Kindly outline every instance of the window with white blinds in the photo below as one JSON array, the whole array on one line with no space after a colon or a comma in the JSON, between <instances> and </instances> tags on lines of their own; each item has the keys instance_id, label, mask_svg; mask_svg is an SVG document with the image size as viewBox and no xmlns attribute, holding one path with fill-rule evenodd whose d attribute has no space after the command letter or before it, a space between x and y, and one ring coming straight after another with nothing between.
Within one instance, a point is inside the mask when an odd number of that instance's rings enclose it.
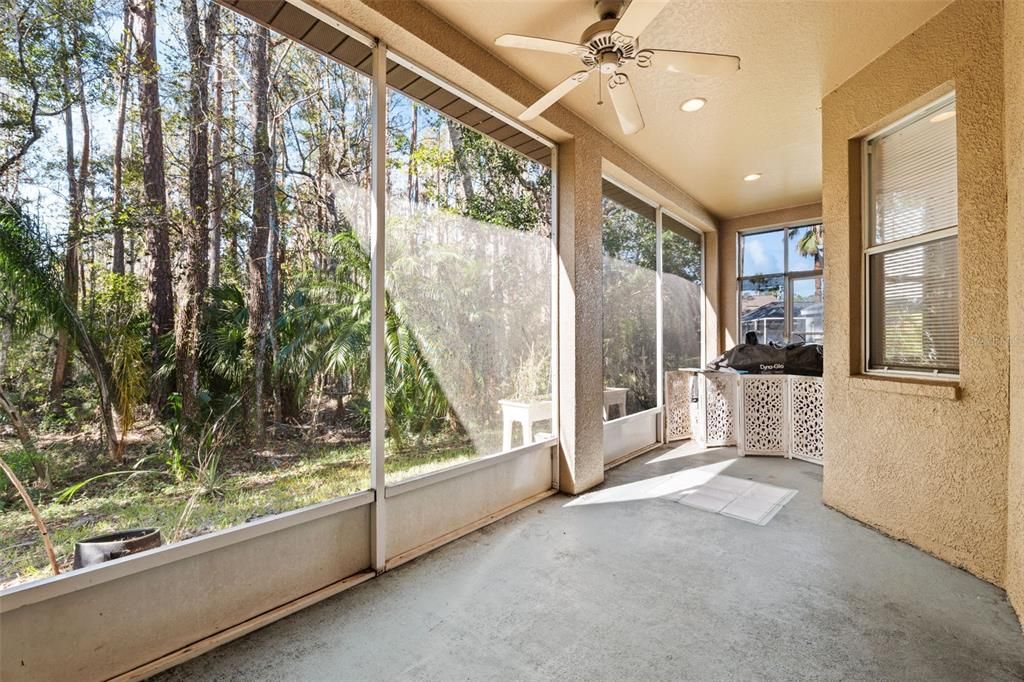
<instances>
[{"instance_id":1,"label":"window with white blinds","mask_svg":"<svg viewBox=\"0 0 1024 682\"><path fill-rule=\"evenodd\" d=\"M959 291L957 237L956 109L952 95L914 115L899 127L867 142L868 161L869 243L865 252L867 280L868 369L887 370L955 374L959 372Z\"/></svg>"}]
</instances>

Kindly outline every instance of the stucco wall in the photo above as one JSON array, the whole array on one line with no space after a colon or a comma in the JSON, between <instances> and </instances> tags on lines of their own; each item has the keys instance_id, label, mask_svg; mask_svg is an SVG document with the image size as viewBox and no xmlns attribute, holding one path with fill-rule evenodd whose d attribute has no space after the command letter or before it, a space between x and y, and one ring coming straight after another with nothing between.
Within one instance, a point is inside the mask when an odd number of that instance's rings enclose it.
<instances>
[{"instance_id":1,"label":"stucco wall","mask_svg":"<svg viewBox=\"0 0 1024 682\"><path fill-rule=\"evenodd\" d=\"M1011 408L1006 587L1011 600L1024 624L1024 2L1005 2L1005 143L1008 204L1007 202L1009 291L1009 321L1011 352Z\"/></svg>"},{"instance_id":2,"label":"stucco wall","mask_svg":"<svg viewBox=\"0 0 1024 682\"><path fill-rule=\"evenodd\" d=\"M818 219L822 217L822 207L820 202L728 219L721 221L718 234L719 278L718 296L720 320L720 332L719 342L722 348L727 349L739 342L737 306L737 235L741 231Z\"/></svg>"},{"instance_id":3,"label":"stucco wall","mask_svg":"<svg viewBox=\"0 0 1024 682\"><path fill-rule=\"evenodd\" d=\"M1002 584L1006 567L1008 442L1009 434L1006 218L1003 146L1003 4L958 0L823 99L823 207L829 238L826 254L826 394L824 494L825 503L994 583ZM955 87L957 95L961 376L958 388L856 377L860 369L860 252L861 239L859 139L909 113Z\"/></svg>"}]
</instances>

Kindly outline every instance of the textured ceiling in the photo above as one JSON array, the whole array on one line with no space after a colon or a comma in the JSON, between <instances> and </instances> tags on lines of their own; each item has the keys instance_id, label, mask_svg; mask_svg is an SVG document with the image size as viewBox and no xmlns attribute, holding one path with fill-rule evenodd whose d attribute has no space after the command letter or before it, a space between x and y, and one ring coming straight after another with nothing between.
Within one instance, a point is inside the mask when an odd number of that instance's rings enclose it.
<instances>
[{"instance_id":1,"label":"textured ceiling","mask_svg":"<svg viewBox=\"0 0 1024 682\"><path fill-rule=\"evenodd\" d=\"M647 127L633 136L623 136L609 102L598 107L595 78L564 98L563 103L698 200L719 217L730 217L819 201L821 192L820 100L824 96L946 6L950 0L673 0L639 38L641 47L718 52L740 55L743 69L723 79L630 69ZM576 42L585 27L597 20L592 0L420 0L426 5L546 90L581 67L577 57L494 47L493 40L502 33L516 33ZM679 104L691 97L707 97L708 105L695 114L679 112ZM756 172L764 174L758 182L743 182L743 176Z\"/></svg>"}]
</instances>

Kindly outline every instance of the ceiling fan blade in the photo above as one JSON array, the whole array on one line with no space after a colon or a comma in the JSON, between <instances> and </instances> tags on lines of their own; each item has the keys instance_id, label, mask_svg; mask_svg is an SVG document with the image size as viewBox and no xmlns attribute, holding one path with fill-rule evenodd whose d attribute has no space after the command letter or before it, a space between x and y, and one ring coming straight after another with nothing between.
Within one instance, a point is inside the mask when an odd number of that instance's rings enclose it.
<instances>
[{"instance_id":1,"label":"ceiling fan blade","mask_svg":"<svg viewBox=\"0 0 1024 682\"><path fill-rule=\"evenodd\" d=\"M564 54L575 55L581 51L585 52L587 48L579 44L547 39L513 34L505 34L495 39L495 44L499 46Z\"/></svg>"},{"instance_id":2,"label":"ceiling fan blade","mask_svg":"<svg viewBox=\"0 0 1024 682\"><path fill-rule=\"evenodd\" d=\"M650 53L650 66L663 70L676 73L687 73L711 76L723 76L728 75L740 69L740 58L736 56L712 53L655 49L641 51L641 53Z\"/></svg>"},{"instance_id":3,"label":"ceiling fan blade","mask_svg":"<svg viewBox=\"0 0 1024 682\"><path fill-rule=\"evenodd\" d=\"M632 38L637 38L670 1L668 0L631 0L616 25L614 30Z\"/></svg>"},{"instance_id":4,"label":"ceiling fan blade","mask_svg":"<svg viewBox=\"0 0 1024 682\"><path fill-rule=\"evenodd\" d=\"M557 85L518 116L520 120L526 121L534 119L560 99L587 80L590 75L590 70L582 70L571 75Z\"/></svg>"},{"instance_id":5,"label":"ceiling fan blade","mask_svg":"<svg viewBox=\"0 0 1024 682\"><path fill-rule=\"evenodd\" d=\"M627 76L620 72L613 75L608 84L609 94L623 131L627 135L633 134L644 128L644 121L634 92Z\"/></svg>"}]
</instances>

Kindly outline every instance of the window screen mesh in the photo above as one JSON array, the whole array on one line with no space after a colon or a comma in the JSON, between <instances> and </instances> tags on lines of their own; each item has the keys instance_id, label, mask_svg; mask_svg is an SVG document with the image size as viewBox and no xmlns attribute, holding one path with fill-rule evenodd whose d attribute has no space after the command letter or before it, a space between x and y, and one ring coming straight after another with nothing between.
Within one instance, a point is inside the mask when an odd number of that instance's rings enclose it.
<instances>
[{"instance_id":1,"label":"window screen mesh","mask_svg":"<svg viewBox=\"0 0 1024 682\"><path fill-rule=\"evenodd\" d=\"M955 373L958 369L959 344L958 323L959 314L957 238L951 237L870 256L871 362L873 368L932 370Z\"/></svg>"},{"instance_id":2,"label":"window screen mesh","mask_svg":"<svg viewBox=\"0 0 1024 682\"><path fill-rule=\"evenodd\" d=\"M873 210L872 244L882 244L957 225L957 161L955 104L951 102L892 133L870 143L870 188Z\"/></svg>"}]
</instances>

